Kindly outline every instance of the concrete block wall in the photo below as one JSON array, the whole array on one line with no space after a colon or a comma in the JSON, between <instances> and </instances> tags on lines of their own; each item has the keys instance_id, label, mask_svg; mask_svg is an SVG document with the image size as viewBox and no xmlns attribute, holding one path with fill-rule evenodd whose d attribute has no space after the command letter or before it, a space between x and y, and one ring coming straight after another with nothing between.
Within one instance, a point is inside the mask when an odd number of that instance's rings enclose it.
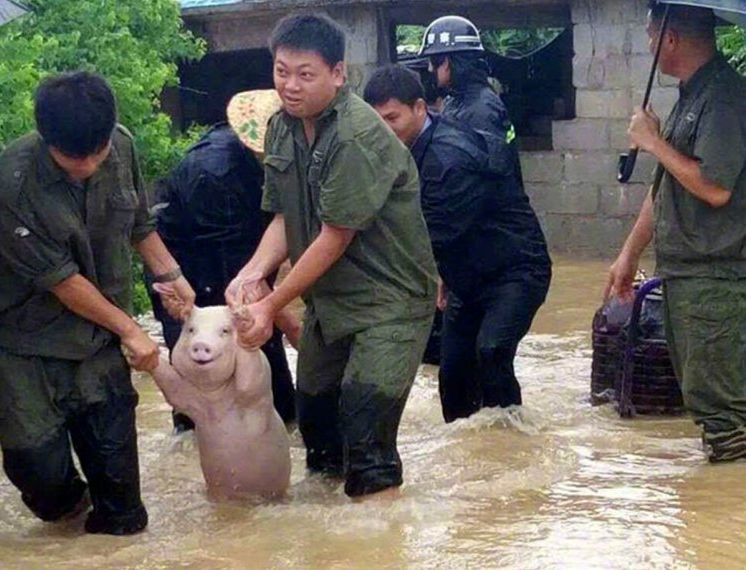
<instances>
[{"instance_id":1,"label":"concrete block wall","mask_svg":"<svg viewBox=\"0 0 746 570\"><path fill-rule=\"evenodd\" d=\"M616 183L618 154L628 148L627 129L633 107L641 104L652 61L645 29L647 12L645 0L571 0L574 37L574 85L576 89L576 119L553 123L553 152L523 152L522 160L527 191L541 220L552 251L611 258L617 252L633 223L648 189L655 162L649 155L640 155L633 179L627 186ZM652 101L657 113L665 118L679 94L675 82L659 74L655 83Z\"/></svg>"}]
</instances>

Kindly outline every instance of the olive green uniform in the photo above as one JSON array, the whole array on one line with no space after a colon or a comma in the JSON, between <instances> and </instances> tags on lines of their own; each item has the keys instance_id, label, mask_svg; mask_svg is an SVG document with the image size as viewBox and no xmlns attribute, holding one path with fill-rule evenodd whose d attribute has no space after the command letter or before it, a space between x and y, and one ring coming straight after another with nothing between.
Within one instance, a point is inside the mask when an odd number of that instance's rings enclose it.
<instances>
[{"instance_id":1,"label":"olive green uniform","mask_svg":"<svg viewBox=\"0 0 746 570\"><path fill-rule=\"evenodd\" d=\"M21 491L23 499L36 514L47 521L59 518L78 501L85 487L72 464L70 438L89 482L94 510L87 524L88 530L110 532L144 525L147 519L140 497L134 411L137 399L117 336L66 309L49 289L77 273L85 277L112 303L130 312L132 299L131 247L154 230L130 134L119 126L112 137L111 153L85 185L70 182L53 160L40 136L34 132L14 142L0 156L0 382L0 437L6 474Z\"/></svg>"},{"instance_id":2,"label":"olive green uniform","mask_svg":"<svg viewBox=\"0 0 746 570\"><path fill-rule=\"evenodd\" d=\"M739 76L719 54L699 70L680 90L680 98L665 125L664 136L680 153L698 160L703 176L731 193L729 202L724 207L714 208L690 193L670 174L659 166L654 187L655 247L659 275L663 278L667 316L667 333L675 369L681 383L685 404L703 430L708 456L714 461L746 456L746 79Z\"/></svg>"},{"instance_id":3,"label":"olive green uniform","mask_svg":"<svg viewBox=\"0 0 746 570\"><path fill-rule=\"evenodd\" d=\"M344 87L316 122L316 140L309 146L301 122L282 111L272 118L266 140L266 174L263 209L284 215L290 262L295 263L320 233L322 223L355 230L357 234L341 258L303 295L307 307L298 363L298 421L307 449L307 462L310 469L345 473L347 494L362 495L401 484L401 464L395 445L400 418L428 337L436 293L436 270L420 204L417 168L409 152L367 104Z\"/></svg>"}]
</instances>

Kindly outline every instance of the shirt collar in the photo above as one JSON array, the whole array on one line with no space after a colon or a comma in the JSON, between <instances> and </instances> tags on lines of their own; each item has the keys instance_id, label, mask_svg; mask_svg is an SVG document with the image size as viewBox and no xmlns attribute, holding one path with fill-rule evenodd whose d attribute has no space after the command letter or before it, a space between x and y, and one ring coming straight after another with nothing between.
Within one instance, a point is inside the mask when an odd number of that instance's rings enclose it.
<instances>
[{"instance_id":1,"label":"shirt collar","mask_svg":"<svg viewBox=\"0 0 746 570\"><path fill-rule=\"evenodd\" d=\"M85 182L76 184L70 180L66 173L54 160L49 150L49 147L39 135L39 159L37 165L37 171L40 183L44 186L50 186L60 182L64 182L68 184L79 186L85 185ZM108 168L117 168L121 161L112 136L112 145L108 156L100 165L88 181L95 181L101 176L103 171Z\"/></svg>"},{"instance_id":2,"label":"shirt collar","mask_svg":"<svg viewBox=\"0 0 746 570\"><path fill-rule=\"evenodd\" d=\"M688 98L697 94L709 84L715 75L723 69L723 66L729 66L724 57L718 52L712 59L698 69L690 79L685 83L680 83L679 88L681 98Z\"/></svg>"},{"instance_id":3,"label":"shirt collar","mask_svg":"<svg viewBox=\"0 0 746 570\"><path fill-rule=\"evenodd\" d=\"M67 177L65 172L54 160L50 152L49 147L39 135L39 157L38 164L38 175L40 183L44 186L52 185L60 181L66 181Z\"/></svg>"},{"instance_id":4,"label":"shirt collar","mask_svg":"<svg viewBox=\"0 0 746 570\"><path fill-rule=\"evenodd\" d=\"M432 124L432 120L430 116L429 111L426 115L426 118L423 125L421 129L411 146L413 149L422 136L428 129Z\"/></svg>"}]
</instances>

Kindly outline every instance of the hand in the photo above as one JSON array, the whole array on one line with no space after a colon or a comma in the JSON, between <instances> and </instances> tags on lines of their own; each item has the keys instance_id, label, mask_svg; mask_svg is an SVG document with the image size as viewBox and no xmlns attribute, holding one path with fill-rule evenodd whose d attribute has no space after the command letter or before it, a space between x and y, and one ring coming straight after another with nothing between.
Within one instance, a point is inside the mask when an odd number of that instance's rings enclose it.
<instances>
[{"instance_id":1,"label":"hand","mask_svg":"<svg viewBox=\"0 0 746 570\"><path fill-rule=\"evenodd\" d=\"M276 312L266 300L232 309L237 333L237 341L240 346L248 350L254 350L258 349L270 339L273 333Z\"/></svg>"},{"instance_id":2,"label":"hand","mask_svg":"<svg viewBox=\"0 0 746 570\"><path fill-rule=\"evenodd\" d=\"M610 267L607 282L604 293L604 301L607 301L610 297L615 296L626 302L632 301L634 297L633 285L639 263L639 260L623 252Z\"/></svg>"},{"instance_id":3,"label":"hand","mask_svg":"<svg viewBox=\"0 0 746 570\"><path fill-rule=\"evenodd\" d=\"M157 344L139 327L133 327L132 332L126 335L121 337L122 346L122 350L129 365L135 370L149 372L155 369L159 363L159 349Z\"/></svg>"},{"instance_id":4,"label":"hand","mask_svg":"<svg viewBox=\"0 0 746 570\"><path fill-rule=\"evenodd\" d=\"M229 284L225 292L225 297L227 305L232 309L236 309L249 304L258 302L269 294L271 290L264 279L261 273L252 273L244 275L240 272Z\"/></svg>"},{"instance_id":5,"label":"hand","mask_svg":"<svg viewBox=\"0 0 746 570\"><path fill-rule=\"evenodd\" d=\"M160 296L164 307L171 317L178 320L186 320L193 308L196 296L194 291L186 279L182 276L173 281L165 283L154 283L153 288Z\"/></svg>"},{"instance_id":6,"label":"hand","mask_svg":"<svg viewBox=\"0 0 746 570\"><path fill-rule=\"evenodd\" d=\"M438 280L436 304L437 308L441 311L445 311L447 304L447 297L448 291L443 281L439 278Z\"/></svg>"},{"instance_id":7,"label":"hand","mask_svg":"<svg viewBox=\"0 0 746 570\"><path fill-rule=\"evenodd\" d=\"M652 109L652 105L645 110L640 107L636 107L628 129L628 133L632 147L640 149L647 152L651 152L656 143L661 139L660 130L661 123L659 118Z\"/></svg>"}]
</instances>

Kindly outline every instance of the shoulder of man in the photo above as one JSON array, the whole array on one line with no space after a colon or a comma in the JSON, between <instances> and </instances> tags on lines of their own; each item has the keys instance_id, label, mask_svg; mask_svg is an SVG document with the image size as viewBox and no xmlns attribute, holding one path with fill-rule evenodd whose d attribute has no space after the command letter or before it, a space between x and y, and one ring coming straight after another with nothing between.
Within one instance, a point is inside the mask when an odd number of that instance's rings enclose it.
<instances>
[{"instance_id":1,"label":"shoulder of man","mask_svg":"<svg viewBox=\"0 0 746 570\"><path fill-rule=\"evenodd\" d=\"M290 135L290 131L283 117L284 112L281 110L277 110L269 119L265 139L265 150L267 154L271 154L273 151L273 147L284 137Z\"/></svg>"},{"instance_id":2,"label":"shoulder of man","mask_svg":"<svg viewBox=\"0 0 746 570\"><path fill-rule=\"evenodd\" d=\"M732 66L728 65L710 87L712 101L730 104L735 104L742 107L746 104L746 78L735 70Z\"/></svg>"},{"instance_id":3,"label":"shoulder of man","mask_svg":"<svg viewBox=\"0 0 746 570\"><path fill-rule=\"evenodd\" d=\"M367 141L376 140L385 145L398 140L385 124L376 111L356 94L351 93L346 102L338 107L337 131L340 142L345 142L357 139L363 139Z\"/></svg>"},{"instance_id":4,"label":"shoulder of man","mask_svg":"<svg viewBox=\"0 0 746 570\"><path fill-rule=\"evenodd\" d=\"M440 117L434 125L435 130L431 142L431 155L437 158L444 168L461 168L476 169L484 152L482 138L472 129L465 128L458 123L446 117Z\"/></svg>"},{"instance_id":5,"label":"shoulder of man","mask_svg":"<svg viewBox=\"0 0 746 570\"><path fill-rule=\"evenodd\" d=\"M40 149L41 137L34 131L11 142L0 155L0 204L14 203L28 177L36 174L33 170Z\"/></svg>"}]
</instances>

